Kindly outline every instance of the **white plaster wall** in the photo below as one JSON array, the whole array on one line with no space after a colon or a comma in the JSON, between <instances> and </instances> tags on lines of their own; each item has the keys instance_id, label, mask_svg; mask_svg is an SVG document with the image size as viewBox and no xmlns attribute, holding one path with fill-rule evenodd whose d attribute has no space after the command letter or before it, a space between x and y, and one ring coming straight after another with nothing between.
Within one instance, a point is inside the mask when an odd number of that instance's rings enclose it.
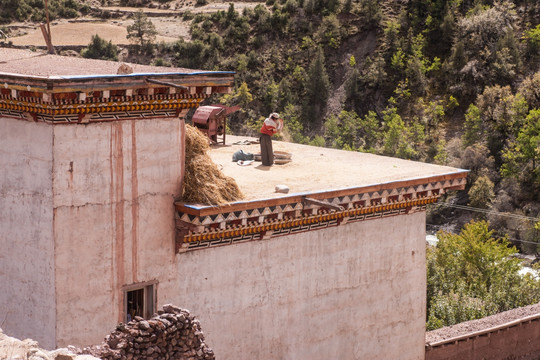
<instances>
[{"instance_id":1,"label":"white plaster wall","mask_svg":"<svg viewBox=\"0 0 540 360\"><path fill-rule=\"evenodd\" d=\"M172 303L189 309L199 318L208 343L220 359L385 359L424 359L425 291L425 212L366 221L296 235L184 253L177 255L177 278L160 284L160 303Z\"/></svg>"},{"instance_id":2,"label":"white plaster wall","mask_svg":"<svg viewBox=\"0 0 540 360\"><path fill-rule=\"evenodd\" d=\"M99 343L123 318L123 286L157 279L174 268L174 199L179 196L181 169L181 131L183 127L179 119L151 119L80 125L54 126L54 190L56 265L56 289L58 316L57 342L60 347L69 344L82 346Z\"/></svg>"},{"instance_id":3,"label":"white plaster wall","mask_svg":"<svg viewBox=\"0 0 540 360\"><path fill-rule=\"evenodd\" d=\"M220 359L424 359L425 285L425 212L362 222L284 237L174 255L174 198L178 195L181 164L181 126L179 121L148 120L144 121L60 126L54 127L54 194L56 263L57 345L75 344L81 346L99 343L123 318L122 286L157 279L157 305L171 303L189 309L199 317L208 342Z\"/></svg>"},{"instance_id":4,"label":"white plaster wall","mask_svg":"<svg viewBox=\"0 0 540 360\"><path fill-rule=\"evenodd\" d=\"M52 194L52 126L44 124L0 117L0 312L0 325L7 334L20 338L32 338L40 342L40 346L50 349L55 346L55 317L53 221Z\"/></svg>"}]
</instances>

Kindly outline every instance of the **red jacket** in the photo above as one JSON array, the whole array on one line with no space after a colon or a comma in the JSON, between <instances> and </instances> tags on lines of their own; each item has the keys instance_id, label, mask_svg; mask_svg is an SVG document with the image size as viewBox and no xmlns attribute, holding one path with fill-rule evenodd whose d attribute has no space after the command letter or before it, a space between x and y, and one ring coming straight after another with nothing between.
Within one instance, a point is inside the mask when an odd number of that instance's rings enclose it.
<instances>
[{"instance_id":1,"label":"red jacket","mask_svg":"<svg viewBox=\"0 0 540 360\"><path fill-rule=\"evenodd\" d=\"M260 133L269 135L271 136L277 132L277 126L278 126L277 122L270 118L266 118L260 130Z\"/></svg>"}]
</instances>

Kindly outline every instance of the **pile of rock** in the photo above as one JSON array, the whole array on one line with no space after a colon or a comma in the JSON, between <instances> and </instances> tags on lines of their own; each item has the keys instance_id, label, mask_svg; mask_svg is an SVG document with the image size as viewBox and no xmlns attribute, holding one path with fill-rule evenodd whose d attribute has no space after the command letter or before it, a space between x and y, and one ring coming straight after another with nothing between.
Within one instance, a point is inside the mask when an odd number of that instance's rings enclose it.
<instances>
[{"instance_id":1,"label":"pile of rock","mask_svg":"<svg viewBox=\"0 0 540 360\"><path fill-rule=\"evenodd\" d=\"M192 316L189 311L169 304L148 320L138 317L126 324L119 324L115 331L105 337L104 342L100 345L85 348L81 350L73 349L80 354L89 354L105 360L128 359L159 359L204 360L216 359L213 351L205 344L203 332L201 330L199 320Z\"/></svg>"},{"instance_id":2,"label":"pile of rock","mask_svg":"<svg viewBox=\"0 0 540 360\"><path fill-rule=\"evenodd\" d=\"M0 327L0 359L17 360L100 360L90 355L78 355L74 352L65 348L50 351L40 348L37 341L30 339L21 340L4 334Z\"/></svg>"}]
</instances>

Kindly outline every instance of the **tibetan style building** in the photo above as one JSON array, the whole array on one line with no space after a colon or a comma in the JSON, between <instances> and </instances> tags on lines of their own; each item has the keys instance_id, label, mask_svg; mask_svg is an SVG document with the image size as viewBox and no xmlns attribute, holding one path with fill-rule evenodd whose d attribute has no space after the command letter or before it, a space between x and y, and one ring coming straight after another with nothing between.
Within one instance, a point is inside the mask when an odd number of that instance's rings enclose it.
<instances>
[{"instance_id":1,"label":"tibetan style building","mask_svg":"<svg viewBox=\"0 0 540 360\"><path fill-rule=\"evenodd\" d=\"M148 317L167 302L190 310L200 319L206 340L220 359L423 359L426 306L425 243L425 208L447 192L465 188L465 170L367 154L326 149L275 141L273 149L292 153L291 162L267 168L256 162L246 167L231 161L237 149L256 154L259 148L243 137L227 136L227 144L212 148L210 155L226 175L234 177L245 196L243 200L218 206L181 203L180 194L184 174L185 134L184 115L212 94L229 92L234 85L233 73L129 65L131 73L118 75L119 63L40 54L0 48L0 287L0 319L3 329L12 336L34 338L45 348L96 344L119 323L129 321L132 316ZM275 192L276 185L287 185L289 193Z\"/></svg>"}]
</instances>

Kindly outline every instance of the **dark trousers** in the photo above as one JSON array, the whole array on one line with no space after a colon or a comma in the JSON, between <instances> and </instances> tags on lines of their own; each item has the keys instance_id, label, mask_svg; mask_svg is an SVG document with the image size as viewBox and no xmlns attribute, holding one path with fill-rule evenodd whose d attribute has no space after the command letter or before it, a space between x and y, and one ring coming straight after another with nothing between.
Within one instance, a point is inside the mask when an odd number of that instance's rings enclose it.
<instances>
[{"instance_id":1,"label":"dark trousers","mask_svg":"<svg viewBox=\"0 0 540 360\"><path fill-rule=\"evenodd\" d=\"M266 166L270 166L273 165L274 159L272 144L271 136L266 134L261 134L260 139L261 154L261 158L262 164Z\"/></svg>"}]
</instances>

